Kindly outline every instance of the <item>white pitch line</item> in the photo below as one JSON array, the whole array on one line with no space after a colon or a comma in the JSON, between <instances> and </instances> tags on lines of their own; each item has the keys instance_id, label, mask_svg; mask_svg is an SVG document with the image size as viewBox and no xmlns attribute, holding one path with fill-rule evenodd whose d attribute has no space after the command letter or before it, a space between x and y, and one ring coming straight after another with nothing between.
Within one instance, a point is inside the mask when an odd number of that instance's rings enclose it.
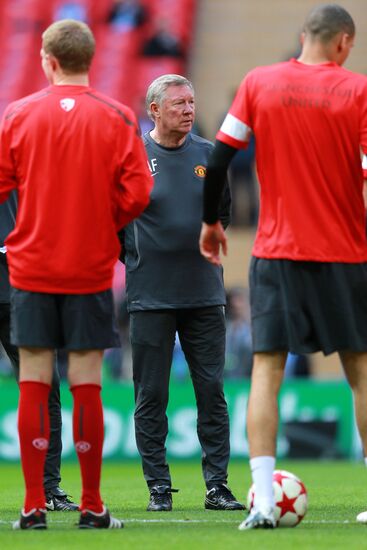
<instances>
[{"instance_id":1,"label":"white pitch line","mask_svg":"<svg viewBox=\"0 0 367 550\"><path fill-rule=\"evenodd\" d=\"M176 524L206 524L211 523L224 524L238 524L240 520L239 519L235 520L234 519L230 520L223 519L219 520L203 519L157 519L131 518L129 519L122 519L123 523L149 523L160 523L165 524L169 523ZM339 525L346 524L358 524L358 522L350 520L345 520L341 521L337 520L321 520L317 521L311 520L303 520L302 524L316 525L329 524ZM66 525L70 523L68 522L58 520L55 521L50 521L49 525L57 524ZM0 520L0 524L5 524L10 525L14 522Z\"/></svg>"}]
</instances>

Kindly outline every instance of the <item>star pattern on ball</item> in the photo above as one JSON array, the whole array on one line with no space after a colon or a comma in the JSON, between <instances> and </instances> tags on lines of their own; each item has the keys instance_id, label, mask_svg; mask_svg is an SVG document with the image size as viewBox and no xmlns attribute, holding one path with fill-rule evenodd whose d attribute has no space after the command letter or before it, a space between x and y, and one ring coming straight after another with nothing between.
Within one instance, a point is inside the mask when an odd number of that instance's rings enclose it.
<instances>
[{"instance_id":1,"label":"star pattern on ball","mask_svg":"<svg viewBox=\"0 0 367 550\"><path fill-rule=\"evenodd\" d=\"M279 507L281 511L280 516L280 518L284 516L285 514L289 512L293 513L297 515L296 508L295 510L294 504L296 501L299 495L293 498L288 498L285 492L283 490L282 495L282 500L276 503L277 507Z\"/></svg>"}]
</instances>

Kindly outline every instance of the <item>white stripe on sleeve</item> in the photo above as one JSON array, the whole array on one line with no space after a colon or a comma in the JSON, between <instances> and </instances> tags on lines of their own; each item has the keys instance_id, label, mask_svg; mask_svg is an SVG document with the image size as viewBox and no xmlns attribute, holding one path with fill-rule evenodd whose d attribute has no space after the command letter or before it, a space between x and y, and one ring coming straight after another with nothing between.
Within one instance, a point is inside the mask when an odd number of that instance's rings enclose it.
<instances>
[{"instance_id":1,"label":"white stripe on sleeve","mask_svg":"<svg viewBox=\"0 0 367 550\"><path fill-rule=\"evenodd\" d=\"M248 142L252 131L251 128L234 116L232 114L228 113L220 129L223 133L239 141L244 142Z\"/></svg>"},{"instance_id":2,"label":"white stripe on sleeve","mask_svg":"<svg viewBox=\"0 0 367 550\"><path fill-rule=\"evenodd\" d=\"M363 155L362 164L362 168L365 170L367 170L367 155Z\"/></svg>"}]
</instances>

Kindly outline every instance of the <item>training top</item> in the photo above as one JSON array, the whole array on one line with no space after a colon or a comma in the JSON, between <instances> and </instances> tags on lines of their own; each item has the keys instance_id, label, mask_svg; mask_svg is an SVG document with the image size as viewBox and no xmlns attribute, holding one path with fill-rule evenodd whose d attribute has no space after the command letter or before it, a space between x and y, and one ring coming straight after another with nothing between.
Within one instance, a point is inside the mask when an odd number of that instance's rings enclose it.
<instances>
[{"instance_id":1,"label":"training top","mask_svg":"<svg viewBox=\"0 0 367 550\"><path fill-rule=\"evenodd\" d=\"M50 293L83 294L99 292L112 287L113 268L121 250L116 232L128 223L146 207L153 182L147 166L147 160L135 116L129 108L85 86L53 85L37 93L10 104L4 113L0 131L0 202L4 201L12 189L17 189L19 202L16 225L6 241L11 285L21 290Z\"/></svg>"},{"instance_id":2,"label":"training top","mask_svg":"<svg viewBox=\"0 0 367 550\"><path fill-rule=\"evenodd\" d=\"M360 151L367 152L367 77L349 71L333 63L306 65L293 59L287 62L254 69L242 81L233 103L217 135L218 140L236 148L246 147L251 132L255 133L257 170L260 186L260 214L253 252L256 257L328 262L367 262L367 248L365 230L365 210L363 200L363 174Z\"/></svg>"},{"instance_id":3,"label":"training top","mask_svg":"<svg viewBox=\"0 0 367 550\"><path fill-rule=\"evenodd\" d=\"M9 233L13 230L15 223L17 208L17 199L16 192L13 191L5 203L0 204L0 303L10 303L10 289L8 267L7 265L5 240Z\"/></svg>"},{"instance_id":4,"label":"training top","mask_svg":"<svg viewBox=\"0 0 367 550\"><path fill-rule=\"evenodd\" d=\"M158 145L148 134L143 137L154 182L150 204L141 215L124 229L123 246L125 252L127 307L130 312L140 310L194 308L225 304L225 294L222 268L209 263L199 252L199 242L202 214L203 186L208 158L213 148L213 144L202 138L189 133L183 145L177 148L168 148ZM224 227L228 226L230 214L230 195L227 181L221 203L221 220Z\"/></svg>"}]
</instances>

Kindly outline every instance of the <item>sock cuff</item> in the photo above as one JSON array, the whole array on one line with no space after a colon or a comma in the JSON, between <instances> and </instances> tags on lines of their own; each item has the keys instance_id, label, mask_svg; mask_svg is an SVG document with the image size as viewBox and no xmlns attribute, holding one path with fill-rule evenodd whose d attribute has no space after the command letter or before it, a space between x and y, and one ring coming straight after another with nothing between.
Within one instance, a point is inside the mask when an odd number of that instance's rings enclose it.
<instances>
[{"instance_id":1,"label":"sock cuff","mask_svg":"<svg viewBox=\"0 0 367 550\"><path fill-rule=\"evenodd\" d=\"M267 466L267 467L271 467L273 470L275 467L275 457L273 456L259 456L250 459L250 466L251 470L253 470L257 468Z\"/></svg>"},{"instance_id":2,"label":"sock cuff","mask_svg":"<svg viewBox=\"0 0 367 550\"><path fill-rule=\"evenodd\" d=\"M85 384L78 384L71 386L70 385L70 390L73 394L74 391L83 390L96 390L100 392L101 390L101 385L99 384L87 383Z\"/></svg>"},{"instance_id":3,"label":"sock cuff","mask_svg":"<svg viewBox=\"0 0 367 550\"><path fill-rule=\"evenodd\" d=\"M43 388L42 387L46 388L50 390L51 388L51 384L50 384L43 382L31 380L22 380L24 381L20 381L19 384L20 387L27 386L36 385L34 386Z\"/></svg>"}]
</instances>

